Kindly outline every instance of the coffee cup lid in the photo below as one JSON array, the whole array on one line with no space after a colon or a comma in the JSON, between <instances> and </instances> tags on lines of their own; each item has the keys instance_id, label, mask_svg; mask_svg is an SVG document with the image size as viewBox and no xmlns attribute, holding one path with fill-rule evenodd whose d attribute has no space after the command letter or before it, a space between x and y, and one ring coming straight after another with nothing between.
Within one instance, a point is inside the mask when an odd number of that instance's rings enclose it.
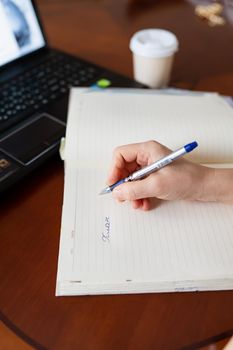
<instances>
[{"instance_id":1,"label":"coffee cup lid","mask_svg":"<svg viewBox=\"0 0 233 350\"><path fill-rule=\"evenodd\" d=\"M138 55L149 57L164 57L169 56L175 53L178 49L178 41L175 35L167 30L159 29L147 29L136 32L130 40L130 47L131 51Z\"/></svg>"}]
</instances>

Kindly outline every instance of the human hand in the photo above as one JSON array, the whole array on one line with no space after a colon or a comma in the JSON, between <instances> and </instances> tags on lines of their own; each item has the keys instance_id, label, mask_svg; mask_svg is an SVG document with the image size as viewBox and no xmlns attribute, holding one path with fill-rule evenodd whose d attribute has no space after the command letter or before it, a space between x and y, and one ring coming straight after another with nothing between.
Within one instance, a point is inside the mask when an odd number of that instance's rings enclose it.
<instances>
[{"instance_id":1,"label":"human hand","mask_svg":"<svg viewBox=\"0 0 233 350\"><path fill-rule=\"evenodd\" d=\"M112 195L119 201L131 201L132 205L135 209L140 208L147 211L151 206L149 198L154 197L161 199L168 200L186 199L189 200L203 200L206 190L205 185L209 183L214 169L208 168L191 162L183 158L180 158L167 166L141 180L125 183L115 188ZM155 141L147 141L149 142L138 143L117 147L114 152L112 164L108 179L110 185L123 178L140 168L146 166L171 153L169 149Z\"/></svg>"}]
</instances>

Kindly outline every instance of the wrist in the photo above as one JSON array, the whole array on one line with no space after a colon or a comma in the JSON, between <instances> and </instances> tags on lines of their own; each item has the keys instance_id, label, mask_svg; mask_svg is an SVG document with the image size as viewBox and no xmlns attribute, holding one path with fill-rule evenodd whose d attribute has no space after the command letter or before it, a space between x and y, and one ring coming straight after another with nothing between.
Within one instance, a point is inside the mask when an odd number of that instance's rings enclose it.
<instances>
[{"instance_id":1,"label":"wrist","mask_svg":"<svg viewBox=\"0 0 233 350\"><path fill-rule=\"evenodd\" d=\"M215 182L214 180L215 189L216 201L218 201L224 203L233 203L233 169L225 169L217 168L219 169L215 169Z\"/></svg>"},{"instance_id":2,"label":"wrist","mask_svg":"<svg viewBox=\"0 0 233 350\"><path fill-rule=\"evenodd\" d=\"M206 167L202 167L203 169L203 185L200 192L199 198L196 199L202 201L207 201L227 203L233 203L233 169L210 168Z\"/></svg>"},{"instance_id":3,"label":"wrist","mask_svg":"<svg viewBox=\"0 0 233 350\"><path fill-rule=\"evenodd\" d=\"M208 202L213 202L218 201L217 185L216 176L216 170L218 169L201 166L200 171L200 180L198 186L199 184L199 190L196 191L197 196L195 199L199 201Z\"/></svg>"}]
</instances>

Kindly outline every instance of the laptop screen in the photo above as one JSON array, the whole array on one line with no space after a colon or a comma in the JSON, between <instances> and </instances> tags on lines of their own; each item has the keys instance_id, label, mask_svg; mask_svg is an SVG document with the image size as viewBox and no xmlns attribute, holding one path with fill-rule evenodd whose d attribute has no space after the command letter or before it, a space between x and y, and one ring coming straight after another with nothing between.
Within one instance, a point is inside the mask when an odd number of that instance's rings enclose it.
<instances>
[{"instance_id":1,"label":"laptop screen","mask_svg":"<svg viewBox=\"0 0 233 350\"><path fill-rule=\"evenodd\" d=\"M41 30L38 21L35 11L32 4L31 0L0 0L0 67L5 64L45 46L45 41Z\"/></svg>"}]
</instances>

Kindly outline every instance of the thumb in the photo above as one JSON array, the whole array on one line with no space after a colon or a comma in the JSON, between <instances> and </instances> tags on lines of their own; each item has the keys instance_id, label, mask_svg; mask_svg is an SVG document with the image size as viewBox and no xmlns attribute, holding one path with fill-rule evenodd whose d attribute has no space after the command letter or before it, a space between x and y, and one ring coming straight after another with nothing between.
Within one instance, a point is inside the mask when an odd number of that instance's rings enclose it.
<instances>
[{"instance_id":1,"label":"thumb","mask_svg":"<svg viewBox=\"0 0 233 350\"><path fill-rule=\"evenodd\" d=\"M116 187L113 191L113 196L118 200L126 200L130 201L140 199L151 197L151 193L149 184L148 183L147 179L143 179L143 180L125 183Z\"/></svg>"}]
</instances>

